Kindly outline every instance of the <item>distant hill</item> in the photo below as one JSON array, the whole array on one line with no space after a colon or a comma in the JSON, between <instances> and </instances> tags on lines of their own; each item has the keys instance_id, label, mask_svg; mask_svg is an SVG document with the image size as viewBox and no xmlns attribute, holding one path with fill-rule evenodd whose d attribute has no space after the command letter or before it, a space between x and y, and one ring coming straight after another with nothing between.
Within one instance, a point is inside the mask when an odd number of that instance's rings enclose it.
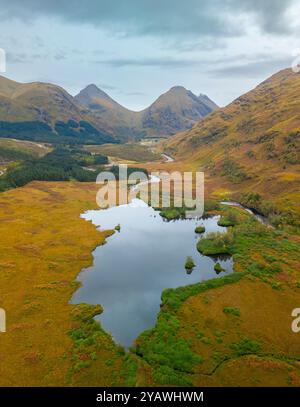
<instances>
[{"instance_id":1,"label":"distant hill","mask_svg":"<svg viewBox=\"0 0 300 407\"><path fill-rule=\"evenodd\" d=\"M75 96L75 100L86 107L93 115L96 120L100 120L109 123L114 132L118 137L125 138L162 137L167 137L183 130L189 129L198 121L217 108L217 105L204 95L198 97L191 92L180 86L174 87L162 95L149 107L139 112L135 112L127 109L120 105L104 92L92 84L88 86Z\"/></svg>"},{"instance_id":2,"label":"distant hill","mask_svg":"<svg viewBox=\"0 0 300 407\"><path fill-rule=\"evenodd\" d=\"M300 214L299 198L300 172L300 75L293 73L291 69L286 69L274 75L249 92L243 95L224 108L219 109L195 125L191 130L178 134L166 142L165 149L179 160L188 163L190 167L204 170L209 178L208 188L213 187L226 197L227 191L235 191L237 195L242 192L255 191L276 200L283 208L293 208Z\"/></svg>"},{"instance_id":3,"label":"distant hill","mask_svg":"<svg viewBox=\"0 0 300 407\"><path fill-rule=\"evenodd\" d=\"M139 114L129 110L119 104L103 91L99 89L96 85L90 84L76 95L74 99L86 109L85 111L91 114L97 123L106 123L110 130L115 136L124 140L141 137L140 119Z\"/></svg>"},{"instance_id":4,"label":"distant hill","mask_svg":"<svg viewBox=\"0 0 300 407\"><path fill-rule=\"evenodd\" d=\"M191 92L182 87L175 87L159 97L150 107L140 112L135 112L127 109L119 104L95 85L90 84L77 95L73 97L61 87L51 84L38 82L28 83L19 83L4 77L0 75L0 137L11 137L29 140L34 140L51 142L106 143L140 139L144 137L167 137L180 131L190 128L198 121L217 107L207 96L202 95L198 97Z\"/></svg>"},{"instance_id":5,"label":"distant hill","mask_svg":"<svg viewBox=\"0 0 300 407\"><path fill-rule=\"evenodd\" d=\"M91 142L96 143L113 142L114 140L109 133L109 130L93 119L87 112L83 111L81 107L72 96L67 93L64 89L58 86L50 84L37 82L24 84L13 81L0 75L0 136L5 137L11 137L29 140L35 140L53 142L65 141L66 142Z\"/></svg>"},{"instance_id":6,"label":"distant hill","mask_svg":"<svg viewBox=\"0 0 300 407\"><path fill-rule=\"evenodd\" d=\"M142 117L142 128L151 136L167 136L172 135L180 131L191 128L194 124L217 108L217 107L207 96L203 97L198 97L188 90L181 86L171 87L171 89L159 97L151 106L140 113Z\"/></svg>"}]
</instances>

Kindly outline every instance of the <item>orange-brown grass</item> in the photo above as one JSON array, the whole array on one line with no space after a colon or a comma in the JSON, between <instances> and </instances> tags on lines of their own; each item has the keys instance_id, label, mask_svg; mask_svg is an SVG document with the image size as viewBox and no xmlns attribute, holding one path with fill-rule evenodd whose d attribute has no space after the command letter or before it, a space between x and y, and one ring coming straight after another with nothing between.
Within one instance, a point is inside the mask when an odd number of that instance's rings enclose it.
<instances>
[{"instance_id":1,"label":"orange-brown grass","mask_svg":"<svg viewBox=\"0 0 300 407\"><path fill-rule=\"evenodd\" d=\"M232 209L225 207L218 211L225 216L231 211L235 211L237 223L230 231L233 240L231 246L234 262L234 273L226 277L172 290L166 290L162 296L162 306L155 328L141 335L137 340L137 352L152 365L152 384L186 384L214 386L252 386L298 386L300 381L300 349L299 334L292 332L292 309L299 307L300 275L299 237L264 226L240 209Z\"/></svg>"},{"instance_id":2,"label":"orange-brown grass","mask_svg":"<svg viewBox=\"0 0 300 407\"><path fill-rule=\"evenodd\" d=\"M231 192L231 197L235 197L242 192L259 192L266 199L270 199L277 204L282 211L291 209L300 214L299 195L299 175L300 171L299 152L299 138L300 124L298 112L299 104L300 74L294 74L290 68L277 73L251 91L237 99L227 106L214 112L198 123L192 129L173 137L164 143L163 147L178 160L183 161L193 169L202 169L207 175L207 186L211 191L222 188ZM234 173L234 171L224 172L224 162L229 159L241 170L244 175Z\"/></svg>"},{"instance_id":3,"label":"orange-brown grass","mask_svg":"<svg viewBox=\"0 0 300 407\"><path fill-rule=\"evenodd\" d=\"M178 314L181 324L179 335L191 341L193 351L203 357L203 362L196 367L193 376L193 384L198 385L227 385L231 386L242 385L278 386L299 385L300 377L300 367L298 361L300 357L300 345L298 335L291 331L291 312L297 305L299 301L299 288L285 287L280 290L275 290L270 286L256 279L245 278L238 283L214 289L197 296L191 297L185 301ZM253 340L260 344L261 348L256 356L254 353L250 359L248 355L236 355L231 346L245 338ZM224 313L224 307L233 307L239 310L240 316Z\"/></svg>"},{"instance_id":4,"label":"orange-brown grass","mask_svg":"<svg viewBox=\"0 0 300 407\"><path fill-rule=\"evenodd\" d=\"M7 317L7 333L0 333L0 386L88 385L103 385L107 386L124 383L122 372L124 365L124 357L109 335L100 330L98 342L94 347L78 349L70 334L92 321L93 309L89 310L90 316L83 322L79 317L82 311L80 306L68 304L78 285L75 280L81 269L92 264L92 250L98 245L104 243L106 236L112 232L99 232L91 223L79 218L80 214L87 209L96 207L95 197L96 193L96 184L90 184L67 182L34 182L24 187L0 194L0 307L5 309ZM89 359L89 367L84 367L79 361Z\"/></svg>"},{"instance_id":5,"label":"orange-brown grass","mask_svg":"<svg viewBox=\"0 0 300 407\"><path fill-rule=\"evenodd\" d=\"M284 231L277 231L261 225L240 209L222 208L220 213L235 210L239 222L234 228L234 247L235 273L239 278L225 285L209 286L203 291L192 292L176 307L167 298L158 320L165 324L138 339L144 353L126 355L91 317L102 309L92 306L70 305L69 301L77 288L76 277L80 270L92 264L92 249L104 242L111 231L99 232L91 223L79 218L81 213L96 206L95 200L97 188L96 184L69 182L34 182L24 187L0 194L0 306L7 312L7 333L0 333L0 385L39 386L46 385L68 385L107 386L128 384L149 385L185 383L186 376L191 384L199 385L299 385L300 344L298 335L291 332L291 311L299 306L300 259L295 249L299 243L299 236L290 236ZM152 362L151 350L160 349L160 356L167 357L175 352L178 366L186 361L177 351L190 358L190 352L202 358L202 363L192 361L183 371L170 369L172 376L166 379L165 367ZM239 351L241 345L250 347L249 355ZM172 323L177 328L172 339ZM168 312L171 318L163 318ZM176 168L172 162L169 167Z\"/></svg>"}]
</instances>

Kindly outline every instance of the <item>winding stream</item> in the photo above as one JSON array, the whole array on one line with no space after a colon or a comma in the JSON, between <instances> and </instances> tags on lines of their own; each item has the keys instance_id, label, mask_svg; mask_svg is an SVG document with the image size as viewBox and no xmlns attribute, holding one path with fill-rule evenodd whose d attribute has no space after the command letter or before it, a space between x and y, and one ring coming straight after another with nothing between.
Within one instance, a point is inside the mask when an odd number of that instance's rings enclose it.
<instances>
[{"instance_id":1,"label":"winding stream","mask_svg":"<svg viewBox=\"0 0 300 407\"><path fill-rule=\"evenodd\" d=\"M166 162L174 162L174 159L170 156L164 153L161 154L161 155L164 159L165 157Z\"/></svg>"},{"instance_id":2,"label":"winding stream","mask_svg":"<svg viewBox=\"0 0 300 407\"><path fill-rule=\"evenodd\" d=\"M271 225L267 217L261 214L257 213L250 209L244 206L237 202L231 201L222 201L221 204L224 205L242 208L243 209L255 217L257 220L265 225L271 226Z\"/></svg>"}]
</instances>

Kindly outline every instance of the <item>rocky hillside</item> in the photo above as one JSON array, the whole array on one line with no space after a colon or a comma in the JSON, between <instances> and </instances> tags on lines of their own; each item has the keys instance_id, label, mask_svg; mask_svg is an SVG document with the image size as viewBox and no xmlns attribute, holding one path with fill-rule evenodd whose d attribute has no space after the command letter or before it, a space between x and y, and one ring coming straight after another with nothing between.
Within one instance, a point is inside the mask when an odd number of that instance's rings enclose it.
<instances>
[{"instance_id":1,"label":"rocky hillside","mask_svg":"<svg viewBox=\"0 0 300 407\"><path fill-rule=\"evenodd\" d=\"M63 140L67 141L102 142L111 142L115 140L109 135L109 128L96 121L87 112L83 111L81 107L72 96L67 93L63 88L55 85L39 82L24 84L13 81L0 75L0 136L5 137L12 137L31 140L50 141L58 141Z\"/></svg>"},{"instance_id":2,"label":"rocky hillside","mask_svg":"<svg viewBox=\"0 0 300 407\"><path fill-rule=\"evenodd\" d=\"M191 92L180 86L174 87L164 94L159 97L151 106L139 112L134 112L127 109L116 102L105 93L94 85L89 85L78 94L75 98L78 102L86 107L94 116L96 120L103 120L111 125L114 133L119 137L128 138L157 137L167 137L181 131L191 128L194 124L217 108L217 105L204 95L198 97Z\"/></svg>"},{"instance_id":3,"label":"rocky hillside","mask_svg":"<svg viewBox=\"0 0 300 407\"><path fill-rule=\"evenodd\" d=\"M103 91L93 84L90 84L85 88L74 98L78 103L84 107L84 111L93 116L94 120L98 123L105 123L110 129L110 131L118 137L125 140L129 138L138 138L141 136L140 121L139 114L125 108L119 104Z\"/></svg>"},{"instance_id":4,"label":"rocky hillside","mask_svg":"<svg viewBox=\"0 0 300 407\"><path fill-rule=\"evenodd\" d=\"M150 107L141 112L142 118L142 128L151 136L162 136L171 135L183 130L191 128L195 123L213 111L217 107L207 96L203 97L198 97L188 90L181 86L177 86L172 88L167 92L159 97Z\"/></svg>"},{"instance_id":5,"label":"rocky hillside","mask_svg":"<svg viewBox=\"0 0 300 407\"><path fill-rule=\"evenodd\" d=\"M282 208L287 207L292 207L300 213L299 203L300 165L300 75L293 73L290 68L277 73L246 94L240 97L226 107L218 110L199 122L190 130L177 135L165 144L165 149L179 160L188 162L191 167L203 169L220 194L225 197L233 191L237 194L241 192L256 191L279 202Z\"/></svg>"},{"instance_id":6,"label":"rocky hillside","mask_svg":"<svg viewBox=\"0 0 300 407\"><path fill-rule=\"evenodd\" d=\"M66 142L70 141L96 144L104 142L125 141L150 137L167 137L190 127L217 107L207 96L201 95L197 97L191 92L182 87L175 87L159 97L150 107L140 112L136 112L126 109L93 84L86 87L79 94L74 97L69 94L62 88L52 84L38 82L22 84L4 77L0 75L0 136L43 141L61 141Z\"/></svg>"}]
</instances>

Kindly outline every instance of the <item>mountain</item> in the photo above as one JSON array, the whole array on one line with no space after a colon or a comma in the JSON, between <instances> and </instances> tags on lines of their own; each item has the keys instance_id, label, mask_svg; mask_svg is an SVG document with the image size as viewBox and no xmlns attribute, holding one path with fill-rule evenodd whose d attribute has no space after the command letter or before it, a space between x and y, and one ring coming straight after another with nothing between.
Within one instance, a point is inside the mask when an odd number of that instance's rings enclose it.
<instances>
[{"instance_id":1,"label":"mountain","mask_svg":"<svg viewBox=\"0 0 300 407\"><path fill-rule=\"evenodd\" d=\"M181 86L171 87L171 89L162 95L148 108L141 112L142 118L142 128L151 136L167 136L172 135L180 131L191 128L195 123L216 109L216 107L212 107L212 103L208 97L204 98L199 98L190 91Z\"/></svg>"},{"instance_id":2,"label":"mountain","mask_svg":"<svg viewBox=\"0 0 300 407\"><path fill-rule=\"evenodd\" d=\"M119 137L128 138L155 137L167 137L176 133L190 128L198 121L217 108L217 105L204 95L198 97L191 92L180 86L173 87L167 92L162 95L149 107L139 112L130 111L119 104L94 84L88 86L75 96L75 100L91 111L96 120L103 120L111 125L115 134Z\"/></svg>"},{"instance_id":3,"label":"mountain","mask_svg":"<svg viewBox=\"0 0 300 407\"><path fill-rule=\"evenodd\" d=\"M110 96L93 84L90 84L76 95L74 99L86 109L86 112L89 112L97 123L104 123L109 127L111 132L121 139L136 138L140 137L140 124L139 114L129 110L119 104L110 97Z\"/></svg>"},{"instance_id":4,"label":"mountain","mask_svg":"<svg viewBox=\"0 0 300 407\"><path fill-rule=\"evenodd\" d=\"M58 86L50 84L37 82L24 84L16 82L2 76L0 76L0 136L20 138L31 140L50 141L75 141L106 142L115 141L109 134L109 128L94 120L88 113L83 111L81 106L77 103L75 99L62 88Z\"/></svg>"},{"instance_id":5,"label":"mountain","mask_svg":"<svg viewBox=\"0 0 300 407\"><path fill-rule=\"evenodd\" d=\"M107 94L92 83L82 90L74 98L62 88L53 84L37 82L22 84L0 76L0 136L52 142L71 142L96 143L133 140L145 137L167 137L176 133L190 128L198 121L218 107L205 95L196 96L191 92L180 86L174 87L162 95L149 107L138 113L125 108L115 101Z\"/></svg>"},{"instance_id":6,"label":"mountain","mask_svg":"<svg viewBox=\"0 0 300 407\"><path fill-rule=\"evenodd\" d=\"M209 108L210 108L211 111L213 111L219 108L219 106L214 102L206 95L204 94L200 94L198 97L199 100Z\"/></svg>"},{"instance_id":7,"label":"mountain","mask_svg":"<svg viewBox=\"0 0 300 407\"><path fill-rule=\"evenodd\" d=\"M165 143L164 148L179 161L187 163L191 167L202 170L206 173L208 190L214 188L222 197L229 197L237 196L242 192L255 191L277 202L281 208L292 208L300 213L299 201L300 163L300 74L296 74L289 68L274 75L249 92L243 95L224 108L219 109L195 125L192 129L175 136Z\"/></svg>"}]
</instances>

